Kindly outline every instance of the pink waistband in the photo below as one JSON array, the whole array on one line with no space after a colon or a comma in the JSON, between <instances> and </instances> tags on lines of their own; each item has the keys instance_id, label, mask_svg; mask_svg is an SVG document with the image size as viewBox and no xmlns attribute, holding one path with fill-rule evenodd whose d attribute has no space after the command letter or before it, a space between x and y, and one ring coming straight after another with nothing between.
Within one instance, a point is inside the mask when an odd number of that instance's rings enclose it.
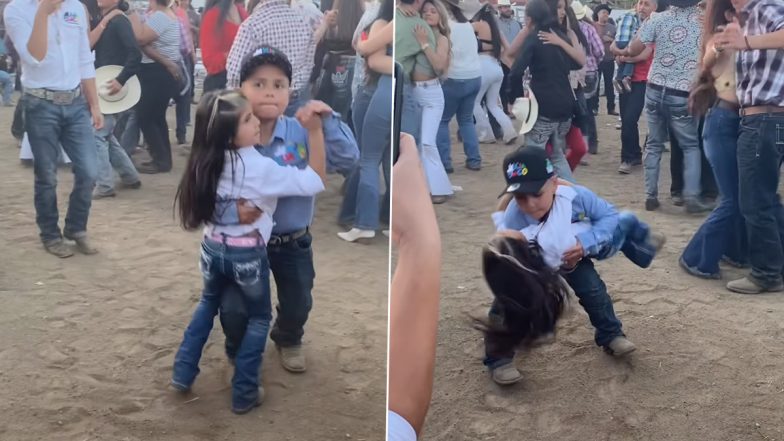
<instances>
[{"instance_id":1,"label":"pink waistband","mask_svg":"<svg viewBox=\"0 0 784 441\"><path fill-rule=\"evenodd\" d=\"M230 246L237 247L254 247L265 246L264 240L261 236L257 237L243 236L237 237L231 236L227 236L220 234L214 234L209 236L205 236L207 239Z\"/></svg>"}]
</instances>

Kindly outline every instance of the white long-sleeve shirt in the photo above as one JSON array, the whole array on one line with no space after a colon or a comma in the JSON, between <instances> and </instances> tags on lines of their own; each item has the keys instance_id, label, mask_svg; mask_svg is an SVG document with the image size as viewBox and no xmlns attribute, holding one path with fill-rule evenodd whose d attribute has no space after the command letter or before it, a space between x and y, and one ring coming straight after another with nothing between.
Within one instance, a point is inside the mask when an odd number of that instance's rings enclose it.
<instances>
[{"instance_id":1,"label":"white long-sleeve shirt","mask_svg":"<svg viewBox=\"0 0 784 441\"><path fill-rule=\"evenodd\" d=\"M90 47L88 35L89 29L89 21L82 3L77 0L64 0L57 11L49 15L47 28L48 40L46 54L42 61L36 60L29 52L27 47L32 33L35 16L39 5L39 0L14 0L4 8L4 21L7 32L13 42L22 64L22 74L21 81L23 86L30 89L41 88L59 91L72 90L79 86L82 80L95 78L94 56Z\"/></svg>"},{"instance_id":2,"label":"white long-sleeve shirt","mask_svg":"<svg viewBox=\"0 0 784 441\"><path fill-rule=\"evenodd\" d=\"M261 154L254 146L240 148L235 151L236 155L227 152L223 171L219 180L217 192L219 200L233 200L244 198L262 210L262 215L251 225L207 225L204 231L206 235L218 234L222 233L228 236L241 236L256 230L260 233L265 243L269 241L273 225L273 215L277 206L278 198L288 196L313 196L325 189L324 184L319 175L310 167L302 169L292 166L282 166L273 160Z\"/></svg>"}]
</instances>

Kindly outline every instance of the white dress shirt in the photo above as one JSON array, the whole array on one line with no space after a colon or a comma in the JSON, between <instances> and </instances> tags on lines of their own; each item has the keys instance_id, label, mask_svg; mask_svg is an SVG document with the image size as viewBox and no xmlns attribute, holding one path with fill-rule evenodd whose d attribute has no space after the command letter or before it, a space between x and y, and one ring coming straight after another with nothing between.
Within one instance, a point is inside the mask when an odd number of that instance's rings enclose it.
<instances>
[{"instance_id":1,"label":"white dress shirt","mask_svg":"<svg viewBox=\"0 0 784 441\"><path fill-rule=\"evenodd\" d=\"M219 200L234 200L243 198L262 210L262 214L254 223L247 225L205 225L204 235L223 234L230 236L243 236L255 230L259 232L266 243L270 239L273 226L273 217L279 198L289 196L313 196L325 189L323 182L317 173L310 166L302 169L292 166L281 166L272 159L262 155L254 146L240 148L232 152L227 152L223 170L218 185L217 192Z\"/></svg>"},{"instance_id":2,"label":"white dress shirt","mask_svg":"<svg viewBox=\"0 0 784 441\"><path fill-rule=\"evenodd\" d=\"M48 39L46 55L42 61L36 60L29 52L27 47L32 33L35 16L39 5L38 0L14 0L4 8L4 18L6 30L18 53L23 67L21 81L24 88L32 89L41 88L59 91L72 90L79 86L82 80L95 78L94 56L91 50L88 37L89 24L84 7L78 0L64 0L59 9L48 17Z\"/></svg>"}]
</instances>

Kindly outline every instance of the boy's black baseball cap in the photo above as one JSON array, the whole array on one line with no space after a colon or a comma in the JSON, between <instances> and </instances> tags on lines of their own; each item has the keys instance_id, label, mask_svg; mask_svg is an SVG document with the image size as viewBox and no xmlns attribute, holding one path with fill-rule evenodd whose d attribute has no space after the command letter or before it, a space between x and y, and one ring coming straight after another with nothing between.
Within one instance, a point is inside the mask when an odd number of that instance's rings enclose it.
<instances>
[{"instance_id":1,"label":"boy's black baseball cap","mask_svg":"<svg viewBox=\"0 0 784 441\"><path fill-rule=\"evenodd\" d=\"M503 163L504 176L507 184L506 188L502 195L507 193L520 194L538 194L546 182L554 176L554 168L544 149L535 147L524 147L506 156Z\"/></svg>"},{"instance_id":2,"label":"boy's black baseball cap","mask_svg":"<svg viewBox=\"0 0 784 441\"><path fill-rule=\"evenodd\" d=\"M270 46L265 45L259 47L246 56L242 63L240 71L240 83L244 82L260 67L266 65L272 65L278 67L287 77L290 83L292 80L292 66L286 55L282 51Z\"/></svg>"}]
</instances>

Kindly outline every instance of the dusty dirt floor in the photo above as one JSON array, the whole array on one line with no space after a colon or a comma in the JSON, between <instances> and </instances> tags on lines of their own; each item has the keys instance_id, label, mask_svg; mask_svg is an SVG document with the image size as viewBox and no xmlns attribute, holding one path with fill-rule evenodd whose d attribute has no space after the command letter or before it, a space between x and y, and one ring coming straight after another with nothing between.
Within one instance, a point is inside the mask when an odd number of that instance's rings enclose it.
<instances>
[{"instance_id":1,"label":"dusty dirt floor","mask_svg":"<svg viewBox=\"0 0 784 441\"><path fill-rule=\"evenodd\" d=\"M428 440L593 440L670 440L677 441L784 440L784 294L746 296L730 293L723 288L726 281L742 276L744 271L724 268L724 281L705 281L687 275L678 265L676 259L705 216L689 216L669 202L669 154L664 157L660 186L662 208L656 212L645 212L642 167L625 176L616 173L620 160L620 132L615 129L617 119L602 112L598 119L600 134L599 154L586 157L591 165L577 168L576 179L622 209L632 210L669 238L664 250L649 270L639 269L621 255L597 265L607 285L626 333L639 349L626 360L611 359L593 344L593 330L581 306L559 324L556 343L517 356L516 364L524 376L523 382L505 389L494 384L482 364L483 348L481 336L471 325L470 315L486 314L492 297L481 274L480 250L494 231L490 216L503 185L501 161L514 146L482 145L483 169L476 173L463 168L462 144L453 144L455 174L451 175L452 183L465 189L452 200L437 207L444 252L440 324L434 394L424 438Z\"/></svg>"},{"instance_id":2,"label":"dusty dirt floor","mask_svg":"<svg viewBox=\"0 0 784 441\"><path fill-rule=\"evenodd\" d=\"M245 416L235 416L230 410L230 381L232 370L223 353L223 336L218 319L201 361L201 371L191 395L181 397L168 388L173 358L201 290L198 256L200 234L181 231L172 215L172 202L185 160L174 146L175 168L171 174L143 175L141 190L120 190L116 198L94 201L88 229L101 254L60 260L43 251L34 219L32 169L20 166L16 144L9 131L14 108L0 108L0 223L4 232L0 241L0 300L0 440L126 441L289 440L382 440L385 422L388 239L381 235L369 246L347 244L336 237L341 176L332 176L326 192L320 196L313 230L316 273L314 305L304 339L309 371L299 376L283 371L273 344L268 343L262 367L262 383L266 389L265 404ZM60 169L58 195L62 223L73 177L68 169Z\"/></svg>"}]
</instances>

